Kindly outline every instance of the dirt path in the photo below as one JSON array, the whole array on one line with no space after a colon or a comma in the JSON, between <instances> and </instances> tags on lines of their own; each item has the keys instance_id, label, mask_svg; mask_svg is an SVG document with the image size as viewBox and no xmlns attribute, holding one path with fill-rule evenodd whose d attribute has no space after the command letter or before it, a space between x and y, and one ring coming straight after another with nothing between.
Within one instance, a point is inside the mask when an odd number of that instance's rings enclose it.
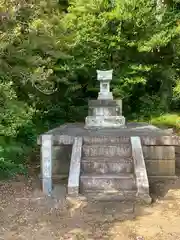
<instances>
[{"instance_id":1,"label":"dirt path","mask_svg":"<svg viewBox=\"0 0 180 240\"><path fill-rule=\"evenodd\" d=\"M74 201L68 202L62 197L59 202L54 199L48 199L44 197L39 189L38 183L33 178L26 181L0 183L0 239L7 240L62 240L66 239L81 240L97 240L105 239L110 240L134 240L141 236L146 240L176 240L180 239L180 178L175 183L165 186L159 186L160 194L165 196L161 197L152 205L148 207L141 207L126 203L88 203L81 201Z\"/></svg>"}]
</instances>

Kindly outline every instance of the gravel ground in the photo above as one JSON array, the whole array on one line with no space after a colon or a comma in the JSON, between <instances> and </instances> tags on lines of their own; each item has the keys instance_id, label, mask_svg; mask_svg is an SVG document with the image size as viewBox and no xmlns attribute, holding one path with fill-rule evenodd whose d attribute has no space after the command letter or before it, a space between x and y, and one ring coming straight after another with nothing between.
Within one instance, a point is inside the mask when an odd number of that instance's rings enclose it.
<instances>
[{"instance_id":1,"label":"gravel ground","mask_svg":"<svg viewBox=\"0 0 180 240\"><path fill-rule=\"evenodd\" d=\"M38 180L32 177L27 180L21 179L17 181L0 182L0 239L7 240L59 240L63 239L80 240L84 239L91 240L100 240L102 239L115 240L176 240L180 239L180 179L167 185L162 184L156 185L155 191L155 196L160 195L151 206L138 206L128 202L122 203L94 203L70 199L65 199L64 183L60 184L61 193L58 199L47 198L42 194Z\"/></svg>"}]
</instances>

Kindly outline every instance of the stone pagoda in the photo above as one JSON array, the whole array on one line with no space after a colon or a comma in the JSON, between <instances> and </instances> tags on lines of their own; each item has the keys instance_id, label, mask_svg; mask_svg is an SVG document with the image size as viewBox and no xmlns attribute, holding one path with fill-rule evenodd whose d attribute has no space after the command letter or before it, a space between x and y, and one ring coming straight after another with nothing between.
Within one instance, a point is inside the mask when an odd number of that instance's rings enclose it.
<instances>
[{"instance_id":1,"label":"stone pagoda","mask_svg":"<svg viewBox=\"0 0 180 240\"><path fill-rule=\"evenodd\" d=\"M90 100L89 103L89 111L88 115L85 120L85 128L120 128L125 127L125 119L123 115L122 117L122 104L119 104L118 101L114 100L112 92L110 92L110 82L112 79L113 70L105 71L103 71L97 70L97 79L100 83L100 91L98 94L98 99L96 100Z\"/></svg>"}]
</instances>

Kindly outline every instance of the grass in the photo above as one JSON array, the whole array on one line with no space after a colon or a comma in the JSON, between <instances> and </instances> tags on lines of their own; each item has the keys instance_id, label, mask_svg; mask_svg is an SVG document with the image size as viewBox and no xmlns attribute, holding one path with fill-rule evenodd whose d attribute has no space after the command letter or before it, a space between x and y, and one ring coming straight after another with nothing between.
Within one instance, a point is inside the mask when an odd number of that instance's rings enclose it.
<instances>
[{"instance_id":1,"label":"grass","mask_svg":"<svg viewBox=\"0 0 180 240\"><path fill-rule=\"evenodd\" d=\"M170 127L175 129L176 130L180 130L180 114L174 113L172 114L168 113L170 114L166 114L156 117L152 117L150 121L151 124L161 127Z\"/></svg>"}]
</instances>

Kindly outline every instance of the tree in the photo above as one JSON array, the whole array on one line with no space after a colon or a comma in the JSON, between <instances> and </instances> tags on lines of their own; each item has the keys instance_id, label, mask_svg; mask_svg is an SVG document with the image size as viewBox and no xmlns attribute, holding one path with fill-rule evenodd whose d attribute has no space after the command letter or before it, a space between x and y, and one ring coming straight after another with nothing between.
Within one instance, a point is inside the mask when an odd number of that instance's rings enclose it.
<instances>
[{"instance_id":1,"label":"tree","mask_svg":"<svg viewBox=\"0 0 180 240\"><path fill-rule=\"evenodd\" d=\"M156 3L146 0L139 0L135 1L131 0L114 1L114 7L110 2L101 0L93 1L89 0L85 1L77 0L71 2L69 12L65 17L68 27L74 34L74 44L72 48L73 54L76 60L71 63L75 71L85 71L87 76L95 73L95 69L99 68L103 69L112 67L115 71L115 79L113 89L115 96L125 98L128 104L132 106L131 110L140 111L142 99L148 94L150 97L156 95L162 110L168 110L169 104L172 97L172 86L175 80L176 70L173 63L175 59L174 45L175 41L179 36L179 26L177 23L177 15L166 8L157 9ZM95 81L95 75L92 81L88 80L88 84L91 88ZM156 20L158 15L161 15L162 19L161 21ZM131 102L135 99L135 107ZM138 95L140 101L136 100Z\"/></svg>"}]
</instances>

